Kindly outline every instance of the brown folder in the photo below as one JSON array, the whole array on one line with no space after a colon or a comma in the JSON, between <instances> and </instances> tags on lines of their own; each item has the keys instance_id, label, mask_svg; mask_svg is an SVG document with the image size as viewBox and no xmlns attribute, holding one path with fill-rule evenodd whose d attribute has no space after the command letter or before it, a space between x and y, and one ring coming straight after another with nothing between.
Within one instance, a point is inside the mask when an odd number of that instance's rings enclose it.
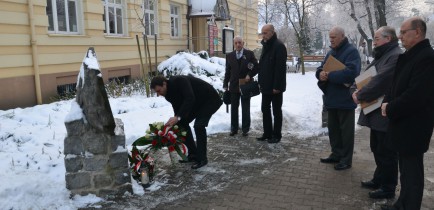
<instances>
[{"instance_id":1,"label":"brown folder","mask_svg":"<svg viewBox=\"0 0 434 210\"><path fill-rule=\"evenodd\" d=\"M331 72L345 69L346 67L343 63L338 60L331 55L330 54L324 65L323 66L323 71L327 72Z\"/></svg>"},{"instance_id":2,"label":"brown folder","mask_svg":"<svg viewBox=\"0 0 434 210\"><path fill-rule=\"evenodd\" d=\"M246 83L246 79L239 79L239 84L240 86L245 84Z\"/></svg>"},{"instance_id":3,"label":"brown folder","mask_svg":"<svg viewBox=\"0 0 434 210\"><path fill-rule=\"evenodd\" d=\"M374 100L370 102L361 101L360 104L361 108L363 109L367 108L367 107L377 103L378 101L378 99Z\"/></svg>"},{"instance_id":4,"label":"brown folder","mask_svg":"<svg viewBox=\"0 0 434 210\"><path fill-rule=\"evenodd\" d=\"M357 87L357 89L361 90L365 85L369 83L374 76L378 74L377 73L375 66L371 66L370 68L362 72L361 72L359 76L355 78L355 82ZM360 105L364 113L364 114L368 114L373 111L379 108L380 107L384 97L381 97L377 99L369 102L365 101L360 101Z\"/></svg>"},{"instance_id":5,"label":"brown folder","mask_svg":"<svg viewBox=\"0 0 434 210\"><path fill-rule=\"evenodd\" d=\"M368 76L368 77L358 82L356 82L357 89L360 90L367 84L369 83L372 78L372 76Z\"/></svg>"}]
</instances>

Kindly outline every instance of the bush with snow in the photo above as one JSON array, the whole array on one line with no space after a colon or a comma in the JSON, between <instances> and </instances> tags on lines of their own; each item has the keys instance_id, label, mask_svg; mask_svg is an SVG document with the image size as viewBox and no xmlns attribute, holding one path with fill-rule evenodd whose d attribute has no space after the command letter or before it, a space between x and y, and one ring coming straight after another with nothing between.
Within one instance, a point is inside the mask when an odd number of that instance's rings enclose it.
<instances>
[{"instance_id":1,"label":"bush with snow","mask_svg":"<svg viewBox=\"0 0 434 210\"><path fill-rule=\"evenodd\" d=\"M206 51L202 51L198 53L193 53L181 52L160 63L158 66L158 71L166 77L177 75L191 75L195 77L199 78L211 84L214 88L220 92L224 91L223 90L223 83L225 71L225 59L216 57L210 57Z\"/></svg>"}]
</instances>

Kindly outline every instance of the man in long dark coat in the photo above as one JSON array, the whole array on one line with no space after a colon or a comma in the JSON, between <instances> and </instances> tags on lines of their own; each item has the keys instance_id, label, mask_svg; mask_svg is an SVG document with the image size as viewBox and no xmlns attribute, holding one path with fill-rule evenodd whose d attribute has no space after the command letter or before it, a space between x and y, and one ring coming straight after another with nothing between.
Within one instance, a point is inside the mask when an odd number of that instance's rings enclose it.
<instances>
[{"instance_id":1,"label":"man in long dark coat","mask_svg":"<svg viewBox=\"0 0 434 210\"><path fill-rule=\"evenodd\" d=\"M424 166L423 161L424 153L428 150L434 125L434 51L430 44L429 40L425 38L427 29L426 24L421 18L410 18L402 23L399 38L406 51L398 57L398 59L391 88L386 95L382 105L382 115L388 117L389 121L389 126L387 131L388 137L388 145L398 153L400 177L401 189L399 197L396 201L393 206L382 206L382 209L419 210L422 202L424 185Z\"/></svg>"},{"instance_id":2,"label":"man in long dark coat","mask_svg":"<svg viewBox=\"0 0 434 210\"><path fill-rule=\"evenodd\" d=\"M212 116L219 108L222 104L222 101L216 90L208 83L192 76L172 76L169 80L162 76L155 76L151 82L151 87L157 94L165 97L165 99L171 103L174 111L174 116L169 119L166 125L172 126L178 124L187 130L186 145L188 149L188 162L197 162L192 167L192 169L200 168L208 163L207 154L207 137L206 128ZM194 128L196 136L196 145L193 138L191 129L189 125L195 119Z\"/></svg>"},{"instance_id":3,"label":"man in long dark coat","mask_svg":"<svg viewBox=\"0 0 434 210\"><path fill-rule=\"evenodd\" d=\"M273 24L267 24L262 27L261 31L263 38L261 42L263 47L259 63L259 72L258 77L260 88L262 95L261 110L263 114L263 135L256 140L263 141L267 140L270 143L279 143L282 137L282 123L283 119L282 115L283 93L286 89L286 69L287 51L285 45L278 39ZM271 105L273 110L274 124L271 114Z\"/></svg>"}]
</instances>

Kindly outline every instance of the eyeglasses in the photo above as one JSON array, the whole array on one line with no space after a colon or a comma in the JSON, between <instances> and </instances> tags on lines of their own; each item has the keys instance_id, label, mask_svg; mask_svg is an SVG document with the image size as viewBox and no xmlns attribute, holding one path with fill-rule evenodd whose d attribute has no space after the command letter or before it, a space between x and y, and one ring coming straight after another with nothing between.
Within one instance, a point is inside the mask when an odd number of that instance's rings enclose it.
<instances>
[{"instance_id":1,"label":"eyeglasses","mask_svg":"<svg viewBox=\"0 0 434 210\"><path fill-rule=\"evenodd\" d=\"M417 30L412 28L410 29L404 30L400 30L400 35L405 35L408 31L413 30Z\"/></svg>"}]
</instances>

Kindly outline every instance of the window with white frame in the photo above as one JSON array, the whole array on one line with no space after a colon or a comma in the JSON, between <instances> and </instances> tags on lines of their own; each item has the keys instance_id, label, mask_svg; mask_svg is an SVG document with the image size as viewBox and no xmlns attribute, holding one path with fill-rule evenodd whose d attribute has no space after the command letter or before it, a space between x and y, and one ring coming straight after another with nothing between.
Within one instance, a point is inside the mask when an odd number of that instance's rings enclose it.
<instances>
[{"instance_id":1,"label":"window with white frame","mask_svg":"<svg viewBox=\"0 0 434 210\"><path fill-rule=\"evenodd\" d=\"M104 11L103 20L105 23L105 28L104 33L108 34L109 35L124 35L124 9L122 0L102 0L104 7Z\"/></svg>"},{"instance_id":2,"label":"window with white frame","mask_svg":"<svg viewBox=\"0 0 434 210\"><path fill-rule=\"evenodd\" d=\"M75 34L79 34L79 22L77 18L78 16L78 0L47 0L46 14L47 14L49 22L48 31L56 33Z\"/></svg>"},{"instance_id":3,"label":"window with white frame","mask_svg":"<svg viewBox=\"0 0 434 210\"><path fill-rule=\"evenodd\" d=\"M170 10L171 28L171 36L174 37L179 37L180 35L180 7L175 5L170 5Z\"/></svg>"},{"instance_id":4,"label":"window with white frame","mask_svg":"<svg viewBox=\"0 0 434 210\"><path fill-rule=\"evenodd\" d=\"M144 7L144 18L143 18L145 29L145 34L148 35L152 35L157 34L157 29L156 31L157 26L156 9L156 0L146 0L142 1L144 2L143 9Z\"/></svg>"}]
</instances>

